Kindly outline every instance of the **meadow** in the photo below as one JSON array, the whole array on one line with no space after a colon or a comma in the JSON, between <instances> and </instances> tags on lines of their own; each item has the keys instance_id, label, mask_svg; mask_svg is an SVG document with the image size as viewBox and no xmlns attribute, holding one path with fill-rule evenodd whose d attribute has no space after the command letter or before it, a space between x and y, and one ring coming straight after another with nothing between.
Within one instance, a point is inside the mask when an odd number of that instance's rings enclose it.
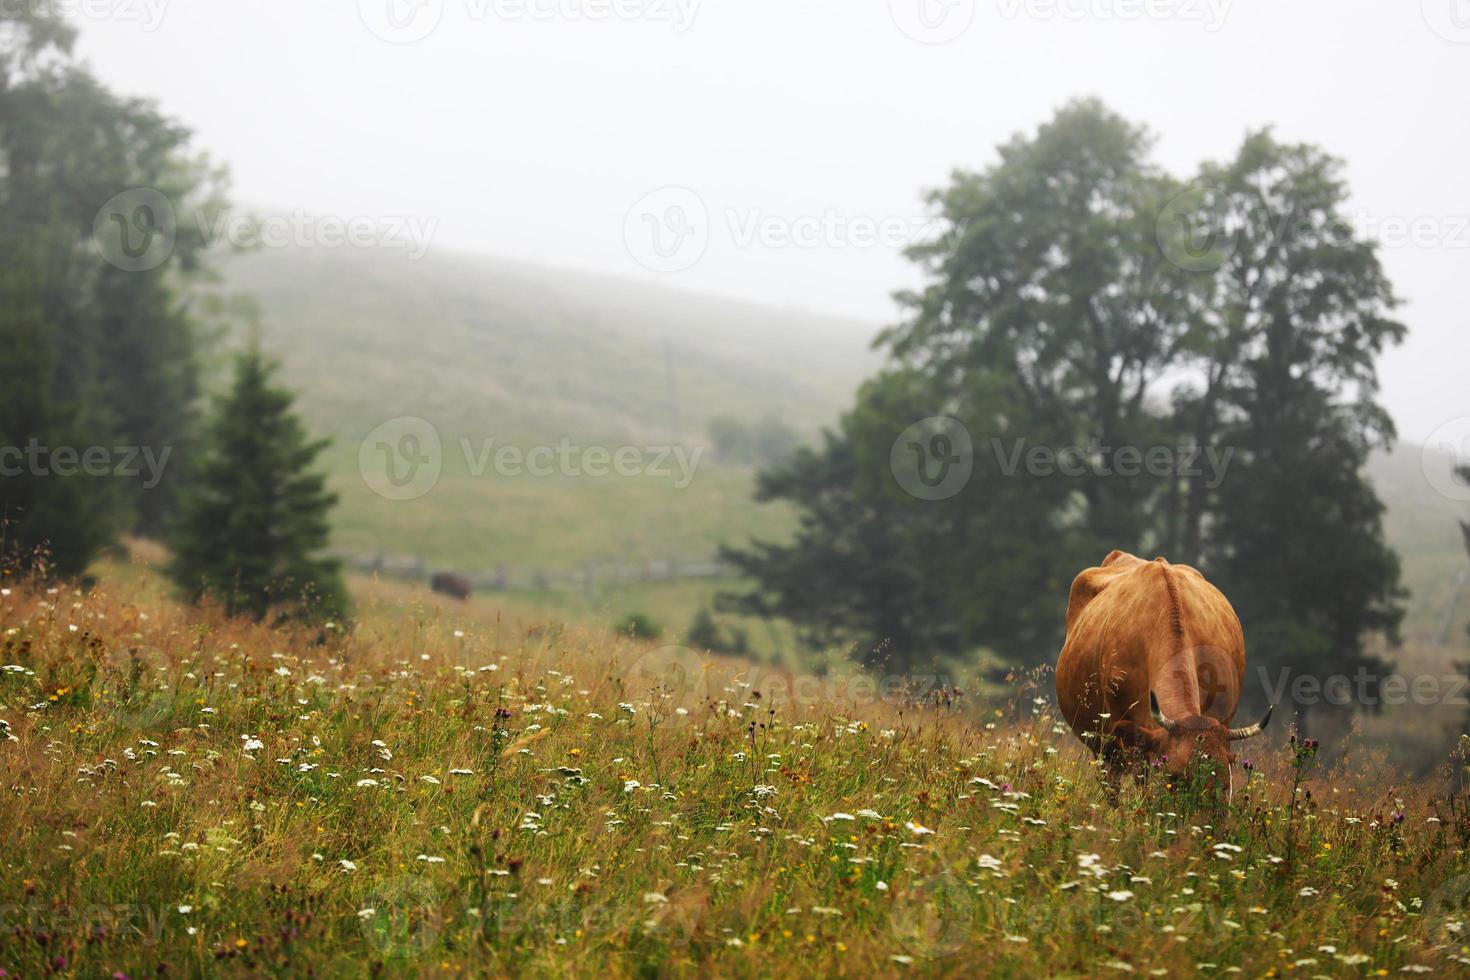
<instances>
[{"instance_id":1,"label":"meadow","mask_svg":"<svg viewBox=\"0 0 1470 980\"><path fill-rule=\"evenodd\" d=\"M944 679L804 676L588 629L466 618L431 603L361 596L355 628L300 631L245 624L172 604L147 572L107 577L91 594L8 581L0 593L0 757L6 789L0 809L0 964L8 976L293 975L719 975L987 976L1212 975L1346 977L1465 972L1470 812L1446 779L1409 783L1378 754L1351 743L1331 769L1283 726L1249 745L1229 806L1217 807L1196 786L1130 781L1111 802L1090 759L1051 713L1048 676L1015 677L1005 701L982 703Z\"/></svg>"}]
</instances>

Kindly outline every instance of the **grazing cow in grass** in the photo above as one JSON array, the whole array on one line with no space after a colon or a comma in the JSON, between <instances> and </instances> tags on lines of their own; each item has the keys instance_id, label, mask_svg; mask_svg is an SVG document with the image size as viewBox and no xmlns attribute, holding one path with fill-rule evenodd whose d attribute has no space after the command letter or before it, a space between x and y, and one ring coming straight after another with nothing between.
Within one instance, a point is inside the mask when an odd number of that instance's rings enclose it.
<instances>
[{"instance_id":1,"label":"grazing cow in grass","mask_svg":"<svg viewBox=\"0 0 1470 980\"><path fill-rule=\"evenodd\" d=\"M1082 571L1071 585L1066 638L1056 669L1057 697L1062 714L1078 737L1103 757L1111 776L1119 776L1131 759L1143 759L1177 776L1198 759L1211 759L1228 790L1233 755L1229 743L1259 734L1270 720L1271 708L1257 724L1241 728L1229 728L1240 698L1245 666L1244 639L1239 621L1228 600L1195 569L1158 558L1151 562L1115 550L1099 566Z\"/></svg>"},{"instance_id":2,"label":"grazing cow in grass","mask_svg":"<svg viewBox=\"0 0 1470 980\"><path fill-rule=\"evenodd\" d=\"M433 592L450 596L463 601L468 599L471 594L471 587L467 579L460 575L446 572L442 572L434 575L431 580L431 588Z\"/></svg>"}]
</instances>

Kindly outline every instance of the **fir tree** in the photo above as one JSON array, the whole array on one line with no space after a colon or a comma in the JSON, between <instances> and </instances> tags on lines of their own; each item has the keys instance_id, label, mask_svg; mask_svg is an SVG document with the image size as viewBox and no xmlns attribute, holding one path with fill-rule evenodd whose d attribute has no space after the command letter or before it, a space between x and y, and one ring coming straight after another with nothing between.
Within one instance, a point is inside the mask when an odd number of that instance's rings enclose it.
<instances>
[{"instance_id":1,"label":"fir tree","mask_svg":"<svg viewBox=\"0 0 1470 980\"><path fill-rule=\"evenodd\" d=\"M191 603L208 596L221 604L229 615L258 619L327 619L344 614L345 596L336 561L320 556L329 536L328 513L338 498L325 489L325 478L310 469L328 442L310 440L299 417L291 411L293 395L273 382L276 367L253 346L237 358L232 388L218 405L206 435L206 455L184 497L181 516L174 535L174 560L168 572Z\"/></svg>"},{"instance_id":2,"label":"fir tree","mask_svg":"<svg viewBox=\"0 0 1470 980\"><path fill-rule=\"evenodd\" d=\"M686 643L691 649L710 651L722 649L721 634L708 608L702 606L696 614L686 635Z\"/></svg>"}]
</instances>

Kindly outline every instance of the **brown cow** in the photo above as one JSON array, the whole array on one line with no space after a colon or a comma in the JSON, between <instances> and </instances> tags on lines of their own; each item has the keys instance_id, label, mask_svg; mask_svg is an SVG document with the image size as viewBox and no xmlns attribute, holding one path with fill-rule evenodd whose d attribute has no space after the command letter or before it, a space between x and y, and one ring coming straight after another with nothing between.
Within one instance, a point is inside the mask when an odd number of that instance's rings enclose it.
<instances>
[{"instance_id":1,"label":"brown cow","mask_svg":"<svg viewBox=\"0 0 1470 980\"><path fill-rule=\"evenodd\" d=\"M1228 743L1259 734L1269 721L1274 706L1254 725L1233 729L1228 726L1238 706L1245 667L1244 635L1229 601L1195 569L1156 558L1152 563L1116 550L1098 566L1081 572L1073 582L1067 614L1067 635L1056 670L1057 699L1064 718L1083 742L1102 755L1112 777L1121 774L1129 758L1141 757L1178 776L1199 756L1215 761L1217 773L1228 773L1235 758Z\"/></svg>"}]
</instances>

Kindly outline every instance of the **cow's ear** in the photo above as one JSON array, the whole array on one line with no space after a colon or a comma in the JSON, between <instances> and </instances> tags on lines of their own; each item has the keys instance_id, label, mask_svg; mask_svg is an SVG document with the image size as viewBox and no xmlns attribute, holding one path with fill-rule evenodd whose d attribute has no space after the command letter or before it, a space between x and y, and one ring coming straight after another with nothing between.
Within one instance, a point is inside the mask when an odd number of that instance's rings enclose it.
<instances>
[{"instance_id":1,"label":"cow's ear","mask_svg":"<svg viewBox=\"0 0 1470 980\"><path fill-rule=\"evenodd\" d=\"M1100 567L1109 567L1115 564L1122 563L1141 563L1142 560L1127 552L1115 549L1102 561Z\"/></svg>"},{"instance_id":2,"label":"cow's ear","mask_svg":"<svg viewBox=\"0 0 1470 980\"><path fill-rule=\"evenodd\" d=\"M1165 741L1165 734L1162 729L1155 726L1139 725L1128 719L1119 721L1114 727L1113 734L1118 741L1130 748L1142 751L1158 751Z\"/></svg>"}]
</instances>

